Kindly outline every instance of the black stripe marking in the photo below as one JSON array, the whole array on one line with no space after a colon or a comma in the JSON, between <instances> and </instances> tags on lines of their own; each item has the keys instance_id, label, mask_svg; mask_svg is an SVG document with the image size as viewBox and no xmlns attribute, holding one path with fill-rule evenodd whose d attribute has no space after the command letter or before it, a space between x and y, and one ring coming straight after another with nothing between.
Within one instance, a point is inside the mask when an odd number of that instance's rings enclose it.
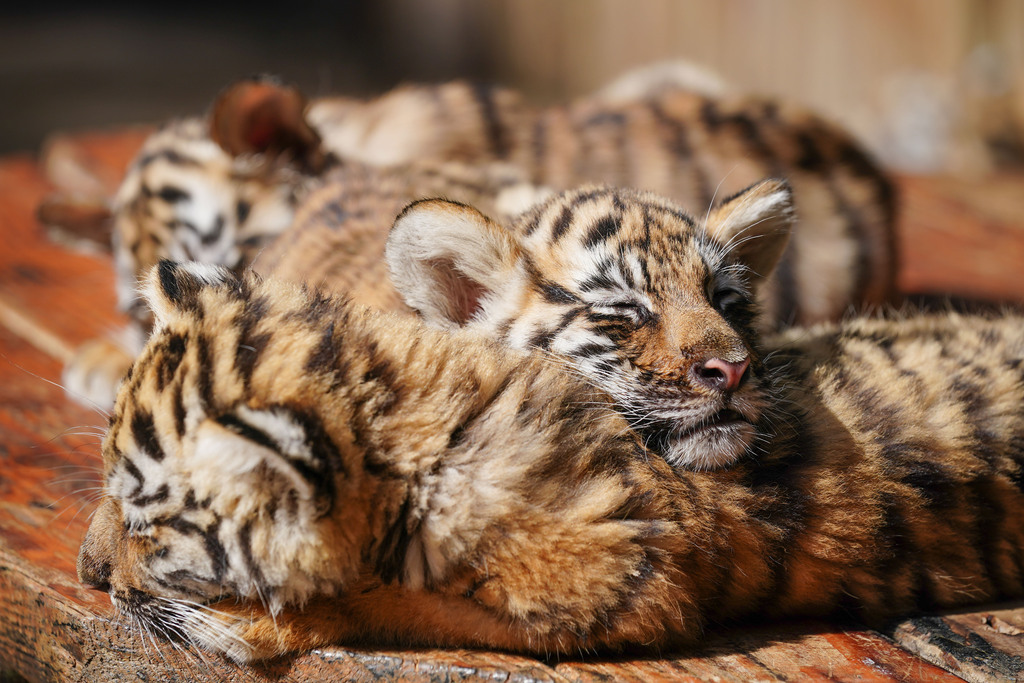
<instances>
[{"instance_id":1,"label":"black stripe marking","mask_svg":"<svg viewBox=\"0 0 1024 683\"><path fill-rule=\"evenodd\" d=\"M203 529L195 524L176 517L167 522L167 526L184 535L197 535L202 538L204 547L210 559L215 581L221 581L226 574L229 564L229 560L227 552L217 535L221 521L218 517L216 522L207 529Z\"/></svg>"},{"instance_id":2,"label":"black stripe marking","mask_svg":"<svg viewBox=\"0 0 1024 683\"><path fill-rule=\"evenodd\" d=\"M194 276L178 266L175 262L167 260L161 260L158 266L158 274L162 292L170 302L182 310L201 314L198 295L202 285Z\"/></svg>"},{"instance_id":3,"label":"black stripe marking","mask_svg":"<svg viewBox=\"0 0 1024 683\"><path fill-rule=\"evenodd\" d=\"M549 350L552 342L556 334L555 330L542 330L531 337L528 342L528 346L544 350Z\"/></svg>"},{"instance_id":4,"label":"black stripe marking","mask_svg":"<svg viewBox=\"0 0 1024 683\"><path fill-rule=\"evenodd\" d=\"M575 205L570 203L563 208L553 225L552 232L552 240L557 242L568 229L570 225L574 211Z\"/></svg>"},{"instance_id":5,"label":"black stripe marking","mask_svg":"<svg viewBox=\"0 0 1024 683\"><path fill-rule=\"evenodd\" d=\"M226 414L218 416L215 420L217 423L249 441L275 452L279 452L279 446L277 442L262 430L258 429L243 421L233 414Z\"/></svg>"},{"instance_id":6,"label":"black stripe marking","mask_svg":"<svg viewBox=\"0 0 1024 683\"><path fill-rule=\"evenodd\" d=\"M270 341L273 337L273 333L268 332L249 336L241 339L236 351L234 366L241 380L246 388L250 386L252 376L265 348L269 345Z\"/></svg>"},{"instance_id":7,"label":"black stripe marking","mask_svg":"<svg viewBox=\"0 0 1024 683\"><path fill-rule=\"evenodd\" d=\"M196 339L196 352L198 368L197 371L197 381L200 397L206 407L214 405L213 384L214 379L213 372L213 367L210 349L210 343L208 339L205 335L199 335Z\"/></svg>"},{"instance_id":8,"label":"black stripe marking","mask_svg":"<svg viewBox=\"0 0 1024 683\"><path fill-rule=\"evenodd\" d=\"M375 408L373 414L375 416L386 414L398 403L401 397L401 383L389 360L381 355L376 344L371 342L368 346L369 367L364 374L363 382L377 384L380 388L380 393L376 394Z\"/></svg>"},{"instance_id":9,"label":"black stripe marking","mask_svg":"<svg viewBox=\"0 0 1024 683\"><path fill-rule=\"evenodd\" d=\"M174 204L191 198L189 193L182 189L172 185L166 185L154 194L161 199L170 204ZM143 184L143 194L150 195L153 193Z\"/></svg>"},{"instance_id":10,"label":"black stripe marking","mask_svg":"<svg viewBox=\"0 0 1024 683\"><path fill-rule=\"evenodd\" d=\"M177 334L171 334L167 338L162 348L162 352L158 357L156 364L157 380L157 389L162 392L172 380L183 359L187 346L187 335Z\"/></svg>"},{"instance_id":11,"label":"black stripe marking","mask_svg":"<svg viewBox=\"0 0 1024 683\"><path fill-rule=\"evenodd\" d=\"M621 225L619 220L612 216L605 216L598 220L588 233L584 240L584 246L589 248L606 241L617 233Z\"/></svg>"},{"instance_id":12,"label":"black stripe marking","mask_svg":"<svg viewBox=\"0 0 1024 683\"><path fill-rule=\"evenodd\" d=\"M208 246L217 242L222 236L226 223L224 216L222 214L218 214L213 224L212 229L205 233L200 233L200 239L201 243Z\"/></svg>"},{"instance_id":13,"label":"black stripe marking","mask_svg":"<svg viewBox=\"0 0 1024 683\"><path fill-rule=\"evenodd\" d=\"M122 458L120 462L123 463L124 468L130 476L136 480L137 486L135 490L129 494L129 498L138 495L141 491L145 484L145 480L144 476L138 468L130 458Z\"/></svg>"},{"instance_id":14,"label":"black stripe marking","mask_svg":"<svg viewBox=\"0 0 1024 683\"><path fill-rule=\"evenodd\" d=\"M141 489L135 492L130 498L131 502L136 505L141 507L149 504L162 502L168 499L170 491L168 483L163 483L153 494L141 495Z\"/></svg>"},{"instance_id":15,"label":"black stripe marking","mask_svg":"<svg viewBox=\"0 0 1024 683\"><path fill-rule=\"evenodd\" d=\"M157 160L165 160L171 163L183 166L198 167L204 164L194 159L185 156L174 150L166 149L141 157L136 164L136 168L142 168Z\"/></svg>"},{"instance_id":16,"label":"black stripe marking","mask_svg":"<svg viewBox=\"0 0 1024 683\"><path fill-rule=\"evenodd\" d=\"M461 444L465 432L477 420L488 411L495 402L501 398L508 389L515 376L511 373L506 375L498 387L487 397L468 411L454 428L450 434L448 447L453 448Z\"/></svg>"},{"instance_id":17,"label":"black stripe marking","mask_svg":"<svg viewBox=\"0 0 1024 683\"><path fill-rule=\"evenodd\" d=\"M582 345L570 351L567 355L578 358L589 358L611 352L615 350L614 346L605 345L595 342L591 342Z\"/></svg>"},{"instance_id":18,"label":"black stripe marking","mask_svg":"<svg viewBox=\"0 0 1024 683\"><path fill-rule=\"evenodd\" d=\"M239 226L245 223L250 214L252 206L250 202L243 200L239 200L236 204L236 220Z\"/></svg>"},{"instance_id":19,"label":"black stripe marking","mask_svg":"<svg viewBox=\"0 0 1024 683\"><path fill-rule=\"evenodd\" d=\"M132 418L131 429L134 438L137 444L146 455L155 461L160 462L164 460L165 454L158 437L152 414L141 409L135 411Z\"/></svg>"},{"instance_id":20,"label":"black stripe marking","mask_svg":"<svg viewBox=\"0 0 1024 683\"><path fill-rule=\"evenodd\" d=\"M471 84L470 91L476 101L482 115L489 146L496 157L502 160L508 156L510 146L500 119L495 99L496 88L486 84Z\"/></svg>"},{"instance_id":21,"label":"black stripe marking","mask_svg":"<svg viewBox=\"0 0 1024 683\"><path fill-rule=\"evenodd\" d=\"M252 528L252 519L246 521L239 532L238 541L246 567L253 581L259 589L259 595L266 596L271 593L271 588L267 585L260 569L254 558L252 550L251 534Z\"/></svg>"},{"instance_id":22,"label":"black stripe marking","mask_svg":"<svg viewBox=\"0 0 1024 683\"><path fill-rule=\"evenodd\" d=\"M595 274L579 284L579 289L584 292L589 292L598 289L613 289L617 288L617 284L610 276L603 264L600 272Z\"/></svg>"},{"instance_id":23,"label":"black stripe marking","mask_svg":"<svg viewBox=\"0 0 1024 683\"><path fill-rule=\"evenodd\" d=\"M410 500L406 496L394 519L388 527L377 549L376 572L385 583L391 583L399 577L404 564L412 534L416 531L417 523L410 520Z\"/></svg>"},{"instance_id":24,"label":"black stripe marking","mask_svg":"<svg viewBox=\"0 0 1024 683\"><path fill-rule=\"evenodd\" d=\"M546 302L554 304L577 304L581 302L577 297L565 289L558 285L546 280L542 280L537 283L543 297Z\"/></svg>"},{"instance_id":25,"label":"black stripe marking","mask_svg":"<svg viewBox=\"0 0 1024 683\"><path fill-rule=\"evenodd\" d=\"M334 365L337 355L334 342L335 327L335 323L333 320L321 334L319 341L313 348L306 360L305 366L305 370L312 373L325 371L334 369Z\"/></svg>"},{"instance_id":26,"label":"black stripe marking","mask_svg":"<svg viewBox=\"0 0 1024 683\"><path fill-rule=\"evenodd\" d=\"M179 438L183 437L185 433L185 426L186 412L182 392L182 386L179 382L174 388L174 392L172 402L174 415L175 427L176 432Z\"/></svg>"}]
</instances>

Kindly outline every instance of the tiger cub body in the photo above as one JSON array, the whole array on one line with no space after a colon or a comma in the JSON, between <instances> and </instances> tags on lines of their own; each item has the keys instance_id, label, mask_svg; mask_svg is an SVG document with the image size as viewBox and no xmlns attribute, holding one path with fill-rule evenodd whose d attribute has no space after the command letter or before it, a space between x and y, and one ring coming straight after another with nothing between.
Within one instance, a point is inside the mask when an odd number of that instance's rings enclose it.
<instances>
[{"instance_id":1,"label":"tiger cub body","mask_svg":"<svg viewBox=\"0 0 1024 683\"><path fill-rule=\"evenodd\" d=\"M874 620L909 611L1024 595L1024 377L1024 319L926 316L899 321L861 320L793 332L767 344L760 373L773 378L758 455L721 472L679 470L651 452L602 394L547 357L515 353L466 330L441 331L273 281L239 280L223 268L163 263L145 286L157 329L123 384L103 450L106 493L78 557L81 580L109 591L115 606L149 634L171 634L187 643L246 661L340 642L497 648L551 655L634 646L665 648L693 642L710 626L739 619L828 614L841 609Z\"/></svg>"},{"instance_id":2,"label":"tiger cub body","mask_svg":"<svg viewBox=\"0 0 1024 683\"><path fill-rule=\"evenodd\" d=\"M136 281L160 258L183 258L243 269L261 249L290 224L301 201L345 166L397 167L447 161L479 166L496 162L519 169L528 184L559 189L593 181L656 190L690 207L705 207L767 175L790 177L802 223L774 278L762 291L768 326L836 318L851 306L879 304L893 295L896 256L892 228L892 185L844 132L804 112L764 100L710 98L687 90L685 86L641 85L629 100L596 95L565 106L542 109L527 106L513 91L458 82L435 86L405 86L367 103L339 98L314 101L308 108L299 94L264 81L236 84L217 100L208 119L178 123L151 138L131 168L115 203L114 238L119 302L144 332L149 323L136 295ZM303 221L290 231L289 240L309 229L335 235L300 237L301 242L336 244L338 251L291 257L309 262L333 261L319 269L350 273L345 280L363 282L378 273L373 264L394 215L382 210L379 241L365 242L370 227L364 220L352 245L339 238L337 224ZM126 366L137 349L118 350L105 341L87 349L65 372L65 384L108 404L119 375L97 370L91 359L108 352L122 356L114 365ZM352 198L341 170L337 195Z\"/></svg>"}]
</instances>

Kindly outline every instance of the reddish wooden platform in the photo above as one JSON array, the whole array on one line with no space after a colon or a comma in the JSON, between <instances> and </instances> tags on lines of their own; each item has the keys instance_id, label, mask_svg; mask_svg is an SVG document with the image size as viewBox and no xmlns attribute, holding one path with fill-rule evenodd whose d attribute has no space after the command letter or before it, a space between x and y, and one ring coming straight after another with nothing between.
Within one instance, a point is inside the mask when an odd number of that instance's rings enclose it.
<instances>
[{"instance_id":1,"label":"reddish wooden platform","mask_svg":"<svg viewBox=\"0 0 1024 683\"><path fill-rule=\"evenodd\" d=\"M332 680L452 680L590 681L717 680L949 681L953 680L992 681L1024 679L1024 607L1001 605L962 613L912 618L882 632L826 623L788 623L715 634L701 649L646 658L544 661L498 653L456 651L328 649L255 667L240 668L214 657L184 657L167 644L143 641L114 619L107 595L80 587L75 575L76 552L99 489L98 428L105 423L103 416L69 402L57 386L62 362L73 346L117 324L110 264L105 258L67 251L48 241L35 218L36 206L50 189L36 160L21 156L0 161L0 359L0 680L15 672L30 680L251 680L255 681ZM903 177L902 242L906 252L900 281L906 292L949 292L971 298L1024 302L1024 177L998 178L972 183L944 179ZM116 184L119 172L139 141L139 132L66 139L106 188Z\"/></svg>"}]
</instances>

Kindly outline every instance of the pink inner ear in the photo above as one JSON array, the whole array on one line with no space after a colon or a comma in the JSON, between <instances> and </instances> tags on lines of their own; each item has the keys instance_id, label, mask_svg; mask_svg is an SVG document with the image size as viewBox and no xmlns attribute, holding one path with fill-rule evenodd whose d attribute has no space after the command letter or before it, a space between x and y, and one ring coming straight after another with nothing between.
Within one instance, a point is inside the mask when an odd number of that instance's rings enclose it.
<instances>
[{"instance_id":1,"label":"pink inner ear","mask_svg":"<svg viewBox=\"0 0 1024 683\"><path fill-rule=\"evenodd\" d=\"M453 312L457 317L457 321L460 325L464 325L475 316L481 307L481 300L486 290L476 281L461 274L457 270L453 270L455 283L452 300L453 306Z\"/></svg>"},{"instance_id":2,"label":"pink inner ear","mask_svg":"<svg viewBox=\"0 0 1024 683\"><path fill-rule=\"evenodd\" d=\"M437 284L438 290L444 298L442 305L449 319L461 326L469 322L481 309L481 301L487 290L482 284L467 276L457 268L451 259L434 259L429 264L429 271Z\"/></svg>"},{"instance_id":3,"label":"pink inner ear","mask_svg":"<svg viewBox=\"0 0 1024 683\"><path fill-rule=\"evenodd\" d=\"M231 88L220 97L214 107L211 122L211 137L232 155L249 153L286 152L301 155L315 150L320 143L316 133L304 120L305 102L300 93L292 89L266 83L243 82Z\"/></svg>"},{"instance_id":4,"label":"pink inner ear","mask_svg":"<svg viewBox=\"0 0 1024 683\"><path fill-rule=\"evenodd\" d=\"M257 121L251 123L246 132L246 142L256 151L265 151L270 145L275 138L276 128L273 121L264 115Z\"/></svg>"}]
</instances>

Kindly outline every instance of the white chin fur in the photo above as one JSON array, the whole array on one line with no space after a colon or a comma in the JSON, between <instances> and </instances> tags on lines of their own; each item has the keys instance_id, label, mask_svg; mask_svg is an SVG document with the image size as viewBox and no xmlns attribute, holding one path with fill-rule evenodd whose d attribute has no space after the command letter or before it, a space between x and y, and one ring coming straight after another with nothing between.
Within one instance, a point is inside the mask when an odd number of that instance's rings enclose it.
<instances>
[{"instance_id":1,"label":"white chin fur","mask_svg":"<svg viewBox=\"0 0 1024 683\"><path fill-rule=\"evenodd\" d=\"M724 425L716 425L705 428L693 433L674 438L665 450L664 456L667 462L674 467L680 467L696 470L708 470L721 468L732 464L744 454L753 441L755 430L752 424L744 422L737 422Z\"/></svg>"}]
</instances>

